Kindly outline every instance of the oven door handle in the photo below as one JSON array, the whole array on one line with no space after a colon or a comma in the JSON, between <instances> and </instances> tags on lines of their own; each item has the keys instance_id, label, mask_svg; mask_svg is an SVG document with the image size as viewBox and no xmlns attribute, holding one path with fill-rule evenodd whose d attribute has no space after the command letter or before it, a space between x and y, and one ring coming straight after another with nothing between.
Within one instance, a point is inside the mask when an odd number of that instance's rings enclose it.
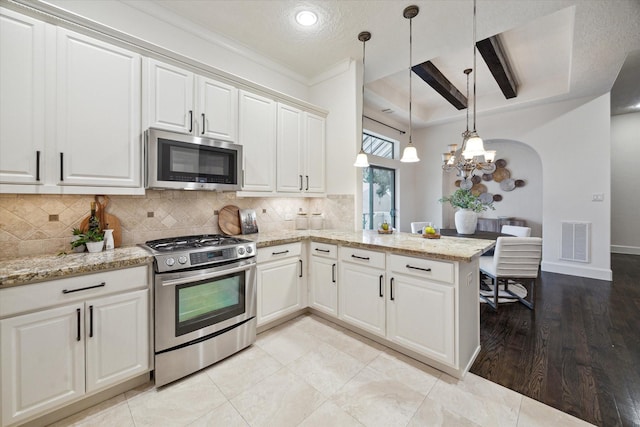
<instances>
[{"instance_id":1,"label":"oven door handle","mask_svg":"<svg viewBox=\"0 0 640 427\"><path fill-rule=\"evenodd\" d=\"M179 279L163 280L161 283L162 286L174 286L187 283L191 283L195 280L204 280L216 277L243 271L249 270L255 266L255 262L251 264L248 264L234 268L224 269L206 274L201 275L178 278Z\"/></svg>"}]
</instances>

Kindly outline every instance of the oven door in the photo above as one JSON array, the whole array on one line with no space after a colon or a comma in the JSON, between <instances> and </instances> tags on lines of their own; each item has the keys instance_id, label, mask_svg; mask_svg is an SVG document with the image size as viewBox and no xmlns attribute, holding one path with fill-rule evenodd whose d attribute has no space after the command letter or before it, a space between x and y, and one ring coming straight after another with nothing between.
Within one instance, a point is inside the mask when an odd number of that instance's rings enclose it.
<instances>
[{"instance_id":1,"label":"oven door","mask_svg":"<svg viewBox=\"0 0 640 427\"><path fill-rule=\"evenodd\" d=\"M256 284L255 259L250 258L211 268L178 272L155 274L155 349L156 353L214 334L239 324L256 316Z\"/></svg>"}]
</instances>

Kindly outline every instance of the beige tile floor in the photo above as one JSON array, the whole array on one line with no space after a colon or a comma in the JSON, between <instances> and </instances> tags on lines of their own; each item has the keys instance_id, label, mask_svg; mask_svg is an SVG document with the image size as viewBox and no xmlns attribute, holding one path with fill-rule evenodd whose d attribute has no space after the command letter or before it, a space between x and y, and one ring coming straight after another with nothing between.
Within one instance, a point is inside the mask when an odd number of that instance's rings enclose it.
<instances>
[{"instance_id":1,"label":"beige tile floor","mask_svg":"<svg viewBox=\"0 0 640 427\"><path fill-rule=\"evenodd\" d=\"M191 426L272 426L276 427L297 426L313 427L354 426L507 426L521 427L538 426L585 426L589 424L475 375L467 374L463 380L459 380L315 316L304 315L259 335L254 345L223 361L183 379L159 389L150 384L132 390L56 423L55 426Z\"/></svg>"}]
</instances>

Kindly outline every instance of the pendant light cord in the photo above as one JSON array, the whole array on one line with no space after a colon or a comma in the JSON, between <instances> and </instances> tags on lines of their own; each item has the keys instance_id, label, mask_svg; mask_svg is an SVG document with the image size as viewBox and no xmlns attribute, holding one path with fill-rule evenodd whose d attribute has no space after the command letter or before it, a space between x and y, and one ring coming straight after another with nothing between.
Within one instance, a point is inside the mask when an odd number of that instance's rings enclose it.
<instances>
[{"instance_id":1,"label":"pendant light cord","mask_svg":"<svg viewBox=\"0 0 640 427\"><path fill-rule=\"evenodd\" d=\"M409 19L410 25L410 53L409 58L410 56L409 71L409 145L413 144L412 143L412 18Z\"/></svg>"},{"instance_id":2,"label":"pendant light cord","mask_svg":"<svg viewBox=\"0 0 640 427\"><path fill-rule=\"evenodd\" d=\"M476 0L474 0L473 7L473 71L474 75L473 80L473 132L476 133L476 76L477 72L476 63Z\"/></svg>"},{"instance_id":3,"label":"pendant light cord","mask_svg":"<svg viewBox=\"0 0 640 427\"><path fill-rule=\"evenodd\" d=\"M363 58L362 89L361 100L362 104L361 125L361 152L365 151L364 150L364 96L365 76L365 72L366 44L366 40L363 40Z\"/></svg>"}]
</instances>

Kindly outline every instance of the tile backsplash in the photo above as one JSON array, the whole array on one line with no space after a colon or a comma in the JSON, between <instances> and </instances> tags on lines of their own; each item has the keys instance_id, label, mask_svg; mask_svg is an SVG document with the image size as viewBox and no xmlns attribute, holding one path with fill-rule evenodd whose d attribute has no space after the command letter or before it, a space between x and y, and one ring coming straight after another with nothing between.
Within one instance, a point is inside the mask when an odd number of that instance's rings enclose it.
<instances>
[{"instance_id":1,"label":"tile backsplash","mask_svg":"<svg viewBox=\"0 0 640 427\"><path fill-rule=\"evenodd\" d=\"M219 232L217 211L226 205L234 205L240 208L255 209L260 232L295 228L295 217L298 212L323 213L325 229L354 230L354 197L350 195L329 195L324 198L238 198L234 192L177 191L148 190L144 196L110 196L106 211L119 219L122 229L122 246L130 246L154 239L173 236ZM78 227L82 219L89 214L90 203L95 197L88 195L44 195L0 194L0 259L33 255L52 254L70 250L69 243L73 228Z\"/></svg>"}]
</instances>

